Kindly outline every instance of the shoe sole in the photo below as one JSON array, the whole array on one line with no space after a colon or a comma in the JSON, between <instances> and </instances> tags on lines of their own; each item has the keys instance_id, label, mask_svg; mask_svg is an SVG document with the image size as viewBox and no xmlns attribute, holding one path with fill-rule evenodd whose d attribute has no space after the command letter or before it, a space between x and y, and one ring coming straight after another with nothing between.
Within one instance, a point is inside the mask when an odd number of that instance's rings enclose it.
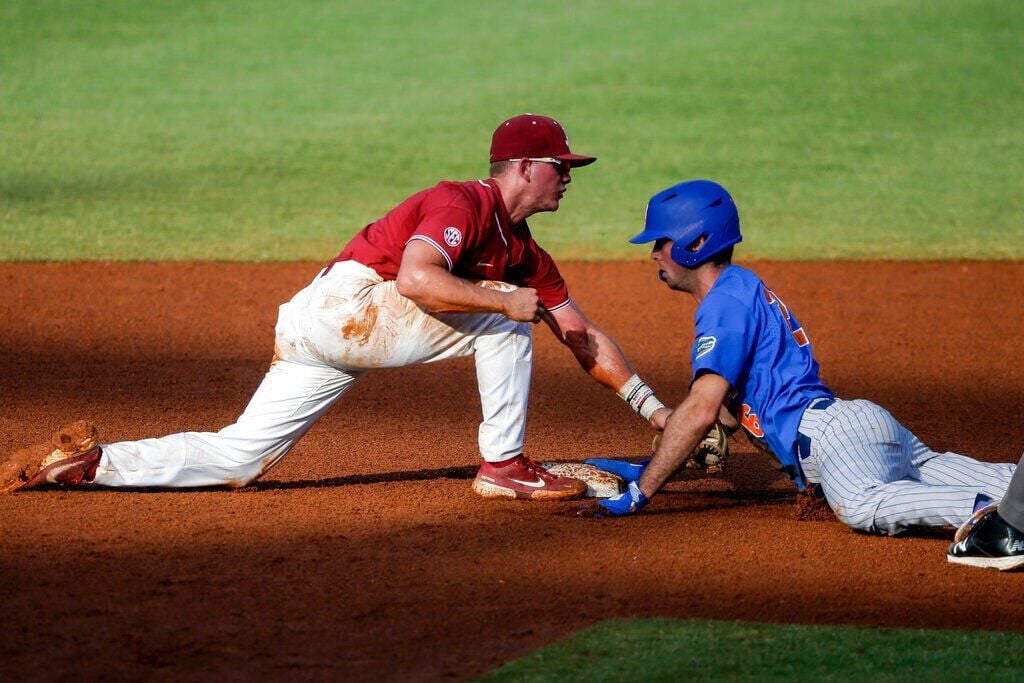
<instances>
[{"instance_id":1,"label":"shoe sole","mask_svg":"<svg viewBox=\"0 0 1024 683\"><path fill-rule=\"evenodd\" d=\"M472 483L472 490L483 498L519 499L524 500L569 500L581 498L587 491L586 484L581 482L581 488L574 490L549 490L543 489L531 491L518 491L512 488L504 487L477 479Z\"/></svg>"},{"instance_id":2,"label":"shoe sole","mask_svg":"<svg viewBox=\"0 0 1024 683\"><path fill-rule=\"evenodd\" d=\"M10 482L6 484L0 485L0 495L14 493L20 490L26 486L28 482L27 480L15 480L17 481Z\"/></svg>"},{"instance_id":3,"label":"shoe sole","mask_svg":"<svg viewBox=\"0 0 1024 683\"><path fill-rule=\"evenodd\" d=\"M997 569L1001 571L1009 571L1024 568L1024 555L1019 555L1003 557L960 557L947 554L947 561L950 563L982 568L990 568Z\"/></svg>"}]
</instances>

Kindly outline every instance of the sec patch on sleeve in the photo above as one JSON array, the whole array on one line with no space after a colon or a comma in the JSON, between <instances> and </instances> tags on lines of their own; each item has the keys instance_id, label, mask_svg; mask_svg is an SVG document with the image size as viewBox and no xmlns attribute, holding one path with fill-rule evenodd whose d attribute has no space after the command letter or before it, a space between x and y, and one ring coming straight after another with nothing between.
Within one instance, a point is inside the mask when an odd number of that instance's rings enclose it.
<instances>
[{"instance_id":1,"label":"sec patch on sleeve","mask_svg":"<svg viewBox=\"0 0 1024 683\"><path fill-rule=\"evenodd\" d=\"M456 226L450 226L445 229L443 235L445 243L449 246L454 247L458 246L462 240L462 233Z\"/></svg>"},{"instance_id":2,"label":"sec patch on sleeve","mask_svg":"<svg viewBox=\"0 0 1024 683\"><path fill-rule=\"evenodd\" d=\"M714 336L705 336L699 338L696 343L696 353L695 358L699 359L714 349L717 341Z\"/></svg>"}]
</instances>

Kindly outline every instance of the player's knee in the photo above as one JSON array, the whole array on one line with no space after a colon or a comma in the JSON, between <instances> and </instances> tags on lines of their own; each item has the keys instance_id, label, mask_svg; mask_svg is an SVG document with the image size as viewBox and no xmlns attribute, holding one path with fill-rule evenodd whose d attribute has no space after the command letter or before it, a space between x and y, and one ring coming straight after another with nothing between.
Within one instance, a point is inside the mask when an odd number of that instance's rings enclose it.
<instances>
[{"instance_id":1,"label":"player's knee","mask_svg":"<svg viewBox=\"0 0 1024 683\"><path fill-rule=\"evenodd\" d=\"M859 513L852 513L845 510L835 512L837 518L850 528L859 531L870 533L877 533L877 528L873 516L869 514Z\"/></svg>"},{"instance_id":2,"label":"player's knee","mask_svg":"<svg viewBox=\"0 0 1024 683\"><path fill-rule=\"evenodd\" d=\"M250 435L243 439L233 434L228 438L221 439L217 449L219 455L217 464L223 473L224 485L234 488L240 488L250 484L259 478L284 457L295 443L294 439L278 439L270 440L254 438ZM229 428L221 432L222 437L230 433Z\"/></svg>"},{"instance_id":3,"label":"player's knee","mask_svg":"<svg viewBox=\"0 0 1024 683\"><path fill-rule=\"evenodd\" d=\"M243 488L255 482L259 477L261 473L255 473L251 471L247 471L236 476L229 476L225 479L224 486L231 488Z\"/></svg>"},{"instance_id":4,"label":"player's knee","mask_svg":"<svg viewBox=\"0 0 1024 683\"><path fill-rule=\"evenodd\" d=\"M240 488L250 485L261 477L281 459L282 455L275 453L260 453L257 457L253 457L240 461L236 461L235 465L227 475L225 485L231 488Z\"/></svg>"},{"instance_id":5,"label":"player's knee","mask_svg":"<svg viewBox=\"0 0 1024 683\"><path fill-rule=\"evenodd\" d=\"M841 500L826 496L826 500L836 517L847 526L858 531L871 532L875 531L875 523L873 511L860 501L855 499L849 500L845 499Z\"/></svg>"},{"instance_id":6,"label":"player's knee","mask_svg":"<svg viewBox=\"0 0 1024 683\"><path fill-rule=\"evenodd\" d=\"M898 520L884 516L879 516L872 505L865 505L861 507L854 507L842 508L836 511L837 518L850 528L857 531L871 534L890 535L896 535L905 529Z\"/></svg>"}]
</instances>

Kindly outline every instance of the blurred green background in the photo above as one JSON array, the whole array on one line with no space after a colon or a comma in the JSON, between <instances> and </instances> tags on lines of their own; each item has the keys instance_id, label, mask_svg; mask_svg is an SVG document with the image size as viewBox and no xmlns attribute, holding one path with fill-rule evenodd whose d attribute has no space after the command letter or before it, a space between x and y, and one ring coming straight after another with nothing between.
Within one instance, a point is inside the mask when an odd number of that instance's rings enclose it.
<instances>
[{"instance_id":1,"label":"blurred green background","mask_svg":"<svg viewBox=\"0 0 1024 683\"><path fill-rule=\"evenodd\" d=\"M1024 658L1021 633L766 624L717 621L694 621L655 619L629 619L602 622L493 671L479 679L491 683L506 681L521 683L547 681L571 682L682 681L861 681L865 682L982 681L988 683L1017 681Z\"/></svg>"},{"instance_id":2,"label":"blurred green background","mask_svg":"<svg viewBox=\"0 0 1024 683\"><path fill-rule=\"evenodd\" d=\"M742 254L776 258L1020 258L1024 253L1024 16L1018 0L717 2L319 2L128 1L74 2L6 0L0 14L0 260L100 259L327 260L354 232L409 194L442 180L483 177L491 131L502 119L526 111L550 114L565 124L575 150L600 156L598 164L579 170L559 212L531 220L537 240L561 258L644 259L647 251L624 242L640 226L647 197L671 183L694 177L715 178L736 195L746 232Z\"/></svg>"}]
</instances>

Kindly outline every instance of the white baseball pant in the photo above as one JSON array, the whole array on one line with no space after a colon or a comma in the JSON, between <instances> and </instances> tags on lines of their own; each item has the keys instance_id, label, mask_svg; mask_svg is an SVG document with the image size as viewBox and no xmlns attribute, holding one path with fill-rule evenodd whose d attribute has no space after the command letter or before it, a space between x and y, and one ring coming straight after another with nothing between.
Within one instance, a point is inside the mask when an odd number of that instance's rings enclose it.
<instances>
[{"instance_id":1,"label":"white baseball pant","mask_svg":"<svg viewBox=\"0 0 1024 683\"><path fill-rule=\"evenodd\" d=\"M375 271L353 260L335 264L280 308L276 331L276 359L242 415L235 423L215 433L190 432L132 442L105 444L94 484L117 487L197 487L219 485L242 486L259 477L286 455L303 434L369 370L432 362L473 355L475 361L483 415L478 437L481 456L492 462L522 453L532 364L532 324L516 322L498 313L429 313L398 293L395 281L384 281ZM499 282L483 282L479 285L508 291L515 286Z\"/></svg>"},{"instance_id":2,"label":"white baseball pant","mask_svg":"<svg viewBox=\"0 0 1024 683\"><path fill-rule=\"evenodd\" d=\"M810 456L800 462L806 476L811 483L820 483L828 503L839 519L855 529L893 535L913 526L958 526L972 515L979 494L998 502L1006 491L1016 466L1010 463L987 463L954 453L938 453L930 449L883 408L867 400L838 400L823 410L812 408L805 410L798 431L810 439Z\"/></svg>"}]
</instances>

